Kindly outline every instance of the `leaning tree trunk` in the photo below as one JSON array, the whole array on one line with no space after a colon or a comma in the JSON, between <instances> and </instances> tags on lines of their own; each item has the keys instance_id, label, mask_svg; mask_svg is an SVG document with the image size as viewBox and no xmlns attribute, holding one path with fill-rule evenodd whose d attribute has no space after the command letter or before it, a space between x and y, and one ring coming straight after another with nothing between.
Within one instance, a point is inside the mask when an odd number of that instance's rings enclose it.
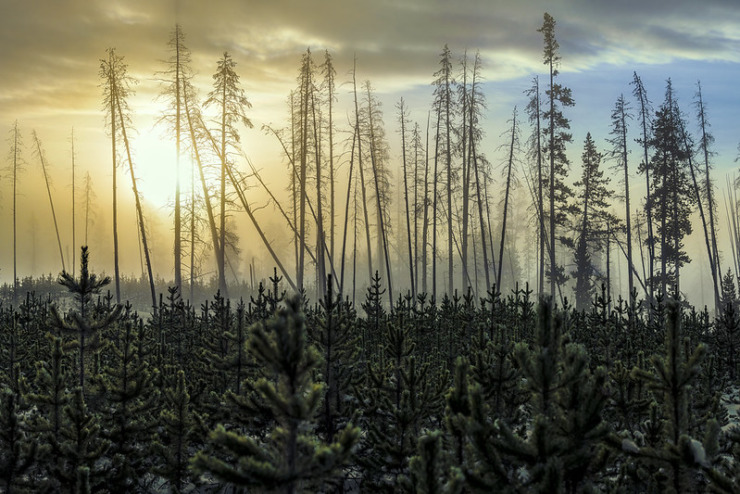
<instances>
[{"instance_id":1,"label":"leaning tree trunk","mask_svg":"<svg viewBox=\"0 0 740 494\"><path fill-rule=\"evenodd\" d=\"M503 265L503 256L507 224L507 219L508 207L511 184L511 180L514 155L514 148L516 141L516 108L515 106L513 114L512 126L509 157L507 167L507 177L505 191L502 228L499 251L498 265L496 286L498 291L502 293L501 288L501 281Z\"/></svg>"},{"instance_id":2,"label":"leaning tree trunk","mask_svg":"<svg viewBox=\"0 0 740 494\"><path fill-rule=\"evenodd\" d=\"M152 308L156 314L157 309L157 303L151 262L147 239L146 231L140 198L133 168L133 162L131 158L130 148L122 113L120 101L118 95L114 93L120 122L122 135L126 152L132 183L132 187L135 199L135 205L137 213L139 226L149 281L152 300Z\"/></svg>"}]
</instances>

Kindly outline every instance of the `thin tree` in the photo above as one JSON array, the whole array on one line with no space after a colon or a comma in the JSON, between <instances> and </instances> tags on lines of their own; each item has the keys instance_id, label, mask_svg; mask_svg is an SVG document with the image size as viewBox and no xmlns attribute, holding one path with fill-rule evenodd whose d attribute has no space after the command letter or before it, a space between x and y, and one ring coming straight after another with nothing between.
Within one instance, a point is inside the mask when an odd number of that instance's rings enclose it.
<instances>
[{"instance_id":1,"label":"thin tree","mask_svg":"<svg viewBox=\"0 0 740 494\"><path fill-rule=\"evenodd\" d=\"M50 204L51 212L57 238L61 262L63 271L65 271L65 265L60 236L51 190L51 182L47 167L47 161L39 138L35 130L33 130L32 135L35 145L35 151L37 159L40 161Z\"/></svg>"},{"instance_id":2,"label":"thin tree","mask_svg":"<svg viewBox=\"0 0 740 494\"><path fill-rule=\"evenodd\" d=\"M507 163L506 182L504 199L502 227L499 251L497 276L496 281L496 286L497 290L501 291L501 281L503 265L503 255L506 235L508 212L508 207L512 181L512 175L514 163L514 153L518 138L517 117L517 110L515 106L512 115L511 136Z\"/></svg>"},{"instance_id":3,"label":"thin tree","mask_svg":"<svg viewBox=\"0 0 740 494\"><path fill-rule=\"evenodd\" d=\"M390 215L388 210L390 205L390 179L386 164L388 151L384 138L384 133L382 125L382 115L379 102L373 97L371 83L367 80L365 84L367 119L367 128L370 159L373 177L377 210L379 237L384 257L387 279L389 301L391 306L394 302L393 297L391 267L388 241L390 226Z\"/></svg>"},{"instance_id":4,"label":"thin tree","mask_svg":"<svg viewBox=\"0 0 740 494\"><path fill-rule=\"evenodd\" d=\"M453 233L452 198L454 185L453 181L452 156L452 139L451 141L453 110L453 88L455 81L452 72L452 54L446 44L440 56L440 69L434 74L436 78L433 83L435 87L433 104L437 111L438 120L437 125L437 145L435 149L435 165L438 158L438 150L440 125L444 125L443 129L444 135L444 155L446 176L447 239L448 271L448 293L453 293L454 289L453 250Z\"/></svg>"},{"instance_id":5,"label":"thin tree","mask_svg":"<svg viewBox=\"0 0 740 494\"><path fill-rule=\"evenodd\" d=\"M573 106L574 102L572 98L570 89L554 82L559 73L557 68L560 64L559 45L555 37L555 21L550 14L545 13L542 27L537 31L543 33L544 41L544 64L548 66L549 74L549 85L546 91L548 108L543 115L548 124L544 131L548 136L548 142L546 148L550 166L548 187L550 216L549 220L550 226L550 296L555 297L556 285L560 285L565 280L565 276L556 262L556 250L555 246L556 232L556 225L563 225L567 219L566 204L572 192L563 180L569 170L569 164L565 151L565 145L571 141L572 137L568 130L570 128L569 121L562 113L561 107ZM556 211L556 202L558 207Z\"/></svg>"},{"instance_id":6,"label":"thin tree","mask_svg":"<svg viewBox=\"0 0 740 494\"><path fill-rule=\"evenodd\" d=\"M100 76L103 81L102 85L103 89L103 106L106 113L106 123L108 124L111 138L112 160L112 213L113 233L114 255L114 278L116 298L117 303L121 304L120 287L119 250L118 238L117 189L117 162L118 158L116 148L116 142L118 137L117 124L117 116L116 99L114 95L117 89L114 74L117 69L118 64L123 62L115 55L114 49L108 49L108 60L101 60L100 69Z\"/></svg>"},{"instance_id":7,"label":"thin tree","mask_svg":"<svg viewBox=\"0 0 740 494\"><path fill-rule=\"evenodd\" d=\"M17 304L18 296L17 254L17 192L18 176L23 170L25 163L21 152L23 145L22 138L17 120L15 120L13 127L10 132L10 136L8 140L10 145L9 158L11 165L13 197L12 196L13 228L13 300Z\"/></svg>"},{"instance_id":8,"label":"thin tree","mask_svg":"<svg viewBox=\"0 0 740 494\"><path fill-rule=\"evenodd\" d=\"M361 139L361 118L357 94L356 73L356 58L355 56L353 68L353 90L355 113L355 132L357 132L357 150L359 174L362 195L361 199L364 216L364 223L366 236L369 276L369 280L373 278L372 256L369 218L368 213L366 188L365 183L365 176L363 166L362 137Z\"/></svg>"},{"instance_id":9,"label":"thin tree","mask_svg":"<svg viewBox=\"0 0 740 494\"><path fill-rule=\"evenodd\" d=\"M421 136L419 124L415 121L411 137L413 180L413 205L412 209L413 215L413 266L415 289L419 291L419 265L420 261L419 252L419 216L423 206L420 202L424 197L420 194L420 190L423 183L421 165L424 161L423 156L424 148L421 141Z\"/></svg>"},{"instance_id":10,"label":"thin tree","mask_svg":"<svg viewBox=\"0 0 740 494\"><path fill-rule=\"evenodd\" d=\"M91 208L96 197L92 184L92 179L89 172L86 172L84 182L84 199L85 221L85 245L89 245L89 227L95 215L94 209Z\"/></svg>"},{"instance_id":11,"label":"thin tree","mask_svg":"<svg viewBox=\"0 0 740 494\"><path fill-rule=\"evenodd\" d=\"M546 235L544 209L544 199L543 188L545 184L545 179L543 167L542 150L542 131L541 122L542 112L540 100L539 77L534 77L532 87L524 92L529 96L529 100L526 110L529 117L530 124L534 127L533 132L529 140L529 149L535 160L537 169L537 198L535 203L538 226L539 253L538 260L538 292L541 296L544 292L545 258L545 249Z\"/></svg>"},{"instance_id":12,"label":"thin tree","mask_svg":"<svg viewBox=\"0 0 740 494\"><path fill-rule=\"evenodd\" d=\"M487 242L486 237L486 226L484 220L484 211L485 207L484 197L487 197L487 190L482 191L481 182L485 183L485 172L479 169L479 156L476 148L482 137L482 132L478 123L481 114L485 107L485 97L478 87L481 67L480 52L476 53L470 88L470 94L467 115L470 138L468 140L469 149L468 159L472 164L473 178L475 182L475 195L477 204L483 261L486 283L486 292L491 289ZM491 262L493 262L493 247L491 243Z\"/></svg>"},{"instance_id":13,"label":"thin tree","mask_svg":"<svg viewBox=\"0 0 740 494\"><path fill-rule=\"evenodd\" d=\"M223 296L227 296L227 289L225 275L226 217L226 195L227 169L230 165L229 160L230 149L235 147L241 139L235 124L240 123L251 128L253 123L246 117L245 110L252 107L239 84L239 77L235 70L236 63L228 52L224 52L223 56L217 62L217 69L214 75L213 89L209 94L205 106L214 106L218 109L219 115L217 134L220 139L220 148L218 154L221 160L220 167L220 224L217 257L219 268L219 289Z\"/></svg>"},{"instance_id":14,"label":"thin tree","mask_svg":"<svg viewBox=\"0 0 740 494\"><path fill-rule=\"evenodd\" d=\"M72 253L74 254L76 250L76 222L75 208L76 204L75 199L76 188L75 179L75 170L76 172L75 159L76 158L75 151L74 127L71 132L70 142L71 140L71 156L72 178L72 219ZM76 258L73 254L72 259L72 275L75 275Z\"/></svg>"},{"instance_id":15,"label":"thin tree","mask_svg":"<svg viewBox=\"0 0 740 494\"><path fill-rule=\"evenodd\" d=\"M613 110L611 116L612 127L610 132L611 138L607 141L613 146L610 154L616 161L615 170L623 173L626 231L627 254L628 270L628 287L630 298L634 288L634 278L633 274L635 269L633 261L630 194L627 137L627 120L632 118L629 105L625 100L623 95L620 95L616 102Z\"/></svg>"},{"instance_id":16,"label":"thin tree","mask_svg":"<svg viewBox=\"0 0 740 494\"><path fill-rule=\"evenodd\" d=\"M322 172L321 139L319 133L321 127L320 118L320 103L317 103L316 92L316 88L313 82L313 69L309 73L310 81L309 81L311 113L311 120L313 135L315 167L316 177L316 201L317 245L316 251L317 257L317 287L321 298L326 294L326 257L324 252L326 249L326 241L325 236L322 191L323 185Z\"/></svg>"},{"instance_id":17,"label":"thin tree","mask_svg":"<svg viewBox=\"0 0 740 494\"><path fill-rule=\"evenodd\" d=\"M423 197L422 232L422 264L423 268L422 281L422 293L427 293L427 267L428 237L429 215L429 135L431 115L431 111L429 111L427 120L425 145L424 150L424 174ZM433 177L433 183L436 187L436 179Z\"/></svg>"},{"instance_id":18,"label":"thin tree","mask_svg":"<svg viewBox=\"0 0 740 494\"><path fill-rule=\"evenodd\" d=\"M134 170L134 164L132 159L130 143L128 138L126 120L127 115L124 112L121 95L119 93L116 97L120 127L131 179L132 189L134 196L141 242L145 260L152 301L152 307L156 309L157 303L150 252L148 245L147 235L140 195Z\"/></svg>"},{"instance_id":19,"label":"thin tree","mask_svg":"<svg viewBox=\"0 0 740 494\"><path fill-rule=\"evenodd\" d=\"M462 126L459 132L459 152L461 156L461 165L462 185L461 189L462 201L460 250L461 262L461 288L465 290L472 285L468 270L469 215L470 203L470 182L472 169L469 154L469 145L472 138L472 127L468 124L472 123L468 117L472 103L468 86L468 56L466 50L461 60L461 69L462 83L457 85L458 97L458 104L462 117L461 121Z\"/></svg>"},{"instance_id":20,"label":"thin tree","mask_svg":"<svg viewBox=\"0 0 740 494\"><path fill-rule=\"evenodd\" d=\"M714 153L709 149L714 142L714 137L709 131L710 124L707 119L706 107L703 101L701 83L697 81L697 90L695 104L700 133L699 148L704 161L704 193L706 197L709 220L709 227L711 239L711 247L713 262L712 268L715 274L715 278L719 279L722 273L719 253L718 251L716 234L717 224L715 214L717 206L714 194L714 185L709 171L713 168L709 160Z\"/></svg>"},{"instance_id":21,"label":"thin tree","mask_svg":"<svg viewBox=\"0 0 740 494\"><path fill-rule=\"evenodd\" d=\"M631 85L634 85L633 92L633 96L637 99L639 106L638 115L638 119L642 133L642 137L636 141L642 145L643 156L643 160L639 167L638 171L645 173L646 187L646 204L651 203L651 185L649 152L650 148L651 132L651 120L652 108L642 81L635 71ZM649 208L646 209L647 236L646 241L648 248L648 280L654 280L655 258L655 241L654 236L653 213ZM649 298L651 302L654 298L654 287L652 281L648 284ZM651 316L652 312L649 307L648 314Z\"/></svg>"},{"instance_id":22,"label":"thin tree","mask_svg":"<svg viewBox=\"0 0 740 494\"><path fill-rule=\"evenodd\" d=\"M349 210L351 191L352 191L355 151L355 145L357 144L358 136L358 128L355 127L353 134L350 156L350 162L347 186L347 191L345 205L344 224L342 242L342 247L339 292L340 298L344 293L344 280L346 253L346 247L349 218ZM356 249L356 208L354 214L355 218L354 225L354 237L355 251ZM356 196L356 186L355 188L355 198Z\"/></svg>"},{"instance_id":23,"label":"thin tree","mask_svg":"<svg viewBox=\"0 0 740 494\"><path fill-rule=\"evenodd\" d=\"M170 131L174 131L175 143L175 188L174 211L174 264L175 286L182 291L182 207L180 174L183 139L182 135L186 128L184 103L192 75L190 68L191 57L190 52L184 43L185 36L180 25L176 24L168 42L170 55L166 62L166 69L161 73L163 88L160 97L165 98L167 104L165 112L159 121L168 125Z\"/></svg>"},{"instance_id":24,"label":"thin tree","mask_svg":"<svg viewBox=\"0 0 740 494\"><path fill-rule=\"evenodd\" d=\"M135 82L127 73L127 67L122 56L115 54L115 49L108 49L109 58L101 60L101 74L106 82L105 96L111 100L113 107L111 118L116 118L119 132L113 134L114 139L120 138L123 144L130 174L142 247L144 254L149 282L153 308L156 308L157 304L150 253L140 196L135 175L127 126L131 126L127 99L132 93L131 85Z\"/></svg>"},{"instance_id":25,"label":"thin tree","mask_svg":"<svg viewBox=\"0 0 740 494\"><path fill-rule=\"evenodd\" d=\"M411 292L412 298L416 300L415 279L414 268L415 268L413 252L413 245L412 241L409 199L408 172L406 153L407 146L406 141L406 125L408 121L407 110L402 97L397 106L399 122L401 127L400 131L402 143L402 162L405 206L406 226L408 242L408 249Z\"/></svg>"},{"instance_id":26,"label":"thin tree","mask_svg":"<svg viewBox=\"0 0 740 494\"><path fill-rule=\"evenodd\" d=\"M206 210L212 245L213 249L216 254L216 272L218 273L222 266L218 261L218 254L220 246L214 211L211 202L211 193L205 177L204 166L200 148L202 141L209 141L210 134L203 122L201 113L195 100L195 96L191 85L186 85L184 93L183 104L187 121L187 127L190 138L189 142L191 147L191 151L198 169L198 173L202 191L203 202Z\"/></svg>"},{"instance_id":27,"label":"thin tree","mask_svg":"<svg viewBox=\"0 0 740 494\"><path fill-rule=\"evenodd\" d=\"M693 144L682 125L681 132L683 142L686 148L686 152L688 163L688 167L690 172L695 200L698 206L710 268L712 278L715 303L715 313L718 313L721 307L721 294L719 285L722 281L718 279L718 273L715 267L716 260L710 238L702 195L702 187L699 183L697 176L693 159Z\"/></svg>"},{"instance_id":28,"label":"thin tree","mask_svg":"<svg viewBox=\"0 0 740 494\"><path fill-rule=\"evenodd\" d=\"M330 211L329 215L330 219L329 251L331 260L335 258L335 219L336 215L335 208L335 173L334 150L334 135L333 112L333 105L336 99L335 90L335 82L336 70L334 69L332 57L328 50L325 50L325 60L321 67L322 72L324 76L323 85L326 92L327 110L327 125L328 143L329 179Z\"/></svg>"}]
</instances>

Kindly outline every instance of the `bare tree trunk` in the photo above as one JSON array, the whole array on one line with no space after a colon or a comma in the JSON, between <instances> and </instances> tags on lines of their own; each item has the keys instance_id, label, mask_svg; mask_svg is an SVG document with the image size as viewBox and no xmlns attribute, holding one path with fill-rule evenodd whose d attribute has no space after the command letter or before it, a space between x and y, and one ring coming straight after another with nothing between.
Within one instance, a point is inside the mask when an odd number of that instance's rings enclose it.
<instances>
[{"instance_id":1,"label":"bare tree trunk","mask_svg":"<svg viewBox=\"0 0 740 494\"><path fill-rule=\"evenodd\" d=\"M405 130L406 117L403 97L401 98L399 106L399 117L401 125L402 151L403 180L404 186L404 193L407 235L408 239L408 249L411 292L412 300L416 300L414 265L413 248L411 230L411 225L409 203L408 176L406 153L406 128Z\"/></svg>"},{"instance_id":2,"label":"bare tree trunk","mask_svg":"<svg viewBox=\"0 0 740 494\"><path fill-rule=\"evenodd\" d=\"M359 106L357 98L356 79L356 59L355 57L353 69L353 88L355 111L355 124L358 135L357 139L358 149L358 158L359 172L361 184L362 199L366 236L368 261L369 279L373 278L372 258L371 245L370 230L367 206L366 187L364 177L364 172L362 164L362 139L360 131Z\"/></svg>"},{"instance_id":3,"label":"bare tree trunk","mask_svg":"<svg viewBox=\"0 0 740 494\"><path fill-rule=\"evenodd\" d=\"M376 196L376 202L380 233L386 268L387 282L388 286L389 306L393 308L393 296L391 270L387 234L385 226L384 213L381 202L381 190L379 184L379 175L375 145L375 134L373 118L372 101L369 82L367 86L368 106L368 114L370 137L370 153Z\"/></svg>"},{"instance_id":4,"label":"bare tree trunk","mask_svg":"<svg viewBox=\"0 0 740 494\"><path fill-rule=\"evenodd\" d=\"M202 191L203 191L203 198L206 210L213 248L216 255L216 265L217 271L221 269L221 265L218 261L218 254L220 247L218 234L216 226L215 217L211 203L209 189L205 177L202 161L199 150L197 137L193 120L193 116L189 107L189 102L186 97L184 103L186 116L195 159L198 168ZM203 123L200 119L200 115L197 115L198 120L198 124L203 132L207 132Z\"/></svg>"},{"instance_id":5,"label":"bare tree trunk","mask_svg":"<svg viewBox=\"0 0 740 494\"><path fill-rule=\"evenodd\" d=\"M58 224L55 213L55 210L51 193L48 173L46 168L46 164L40 140L34 129L33 134L33 138L35 142L39 159L41 164L51 209L58 245L62 267L62 271L66 272L65 264L58 226Z\"/></svg>"},{"instance_id":6,"label":"bare tree trunk","mask_svg":"<svg viewBox=\"0 0 740 494\"><path fill-rule=\"evenodd\" d=\"M423 203L422 236L422 265L423 269L422 280L422 292L426 294L427 292L427 273L428 231L429 219L428 217L429 203L428 177L429 173L429 136L430 118L431 112L428 112L428 116L426 128L426 141L424 167L424 180Z\"/></svg>"},{"instance_id":7,"label":"bare tree trunk","mask_svg":"<svg viewBox=\"0 0 740 494\"><path fill-rule=\"evenodd\" d=\"M189 301L194 304L195 263L195 245L196 241L195 234L195 227L196 210L195 212L196 198L195 171L193 166L190 167L191 174L190 185L191 205L190 214L190 257L189 280Z\"/></svg>"},{"instance_id":8,"label":"bare tree trunk","mask_svg":"<svg viewBox=\"0 0 740 494\"><path fill-rule=\"evenodd\" d=\"M446 136L446 159L447 199L448 223L447 233L448 237L448 294L454 294L454 274L453 251L453 235L452 196L452 161L451 138L451 121L450 108L451 104L450 97L448 88L447 95L445 100L446 112L445 132Z\"/></svg>"},{"instance_id":9,"label":"bare tree trunk","mask_svg":"<svg viewBox=\"0 0 740 494\"><path fill-rule=\"evenodd\" d=\"M635 87L633 93L638 100L640 105L640 122L642 130L642 143L645 175L646 181L646 202L650 205L651 199L649 153L649 145L648 134L650 125L648 113L648 107L649 103L641 80L635 71L633 75L633 83ZM654 300L654 278L655 248L652 212L647 208L647 233L648 255L648 277L649 301ZM651 304L648 302L648 316L652 316Z\"/></svg>"},{"instance_id":10,"label":"bare tree trunk","mask_svg":"<svg viewBox=\"0 0 740 494\"><path fill-rule=\"evenodd\" d=\"M634 288L633 271L634 268L632 246L632 234L630 200L629 177L627 138L626 118L623 98L620 97L621 103L618 109L622 132L621 139L621 151L624 170L625 190L625 212L627 243L628 273L629 301L632 301L632 293Z\"/></svg>"},{"instance_id":11,"label":"bare tree trunk","mask_svg":"<svg viewBox=\"0 0 740 494\"><path fill-rule=\"evenodd\" d=\"M352 183L354 164L354 156L355 146L358 138L358 129L356 126L353 135L353 140L350 155L350 164L345 207L344 225L342 243L342 253L340 275L339 292L340 298L342 297L344 288L344 277L346 253L346 245L349 217L349 213L350 195L352 187ZM355 233L355 246L356 244L356 231ZM355 221L355 231L356 229L356 219Z\"/></svg>"},{"instance_id":12,"label":"bare tree trunk","mask_svg":"<svg viewBox=\"0 0 740 494\"><path fill-rule=\"evenodd\" d=\"M305 236L306 228L305 220L307 192L306 189L307 165L308 130L308 96L307 96L309 84L308 64L306 61L306 66L302 67L300 99L301 108L299 114L301 128L300 135L300 178L299 182L300 194L300 225L299 230L301 239L299 257L299 267L297 275L297 283L299 290L303 290L304 284L305 250L306 248Z\"/></svg>"},{"instance_id":13,"label":"bare tree trunk","mask_svg":"<svg viewBox=\"0 0 740 494\"><path fill-rule=\"evenodd\" d=\"M508 207L514 156L514 150L516 139L517 112L515 106L513 113L512 122L512 126L509 157L507 167L507 177L505 191L503 215L502 227L499 252L497 276L496 286L499 291L501 291L501 282L503 263L503 255L506 235Z\"/></svg>"},{"instance_id":14,"label":"bare tree trunk","mask_svg":"<svg viewBox=\"0 0 740 494\"><path fill-rule=\"evenodd\" d=\"M299 287L295 284L272 247L269 241L266 237L263 231L256 220L243 192L230 167L226 167L226 171L231 182L241 202L244 209L247 213L252 223L263 242L286 280L294 291L298 291Z\"/></svg>"},{"instance_id":15,"label":"bare tree trunk","mask_svg":"<svg viewBox=\"0 0 740 494\"><path fill-rule=\"evenodd\" d=\"M227 112L226 102L227 94L227 85L225 77L221 89L222 93L221 108L221 141L220 156L221 160L220 193L220 224L218 250L218 259L219 269L218 273L219 279L218 281L220 294L225 298L228 298L228 291L225 276L225 241L226 219L225 205L226 203L226 181L227 169L226 138L227 126L226 122Z\"/></svg>"},{"instance_id":16,"label":"bare tree trunk","mask_svg":"<svg viewBox=\"0 0 740 494\"><path fill-rule=\"evenodd\" d=\"M114 256L114 271L116 298L117 304L121 304L120 287L119 254L118 235L117 198L117 164L116 141L116 110L115 99L112 95L116 90L116 82L113 73L115 57L113 50L109 51L109 65L110 71L109 78L109 82L111 94L110 101L111 134L112 150L112 162L113 166L112 173L112 204L113 226Z\"/></svg>"},{"instance_id":17,"label":"bare tree trunk","mask_svg":"<svg viewBox=\"0 0 740 494\"><path fill-rule=\"evenodd\" d=\"M175 119L176 141L176 169L175 173L176 179L175 189L174 234L174 265L175 285L182 294L182 261L181 240L182 236L181 227L181 200L180 177L181 137L181 78L180 55L180 27L178 23L175 28L175 86L176 84L175 93L176 110Z\"/></svg>"},{"instance_id":18,"label":"bare tree trunk","mask_svg":"<svg viewBox=\"0 0 740 494\"><path fill-rule=\"evenodd\" d=\"M703 230L704 237L712 279L715 305L715 314L718 314L721 307L721 295L718 281L718 272L716 268L717 259L715 256L715 249L713 249L712 241L708 227L699 185L697 180L693 161L691 156L692 150L687 136L684 129L682 128L684 144L686 148L693 187L695 194Z\"/></svg>"},{"instance_id":19,"label":"bare tree trunk","mask_svg":"<svg viewBox=\"0 0 740 494\"><path fill-rule=\"evenodd\" d=\"M73 264L72 269L72 275L75 276L76 260L76 230L75 199L76 201L75 194L76 190L75 181L75 172L76 170L75 163L74 129L72 129L71 136L71 154L72 176L72 260Z\"/></svg>"},{"instance_id":20,"label":"bare tree trunk","mask_svg":"<svg viewBox=\"0 0 740 494\"><path fill-rule=\"evenodd\" d=\"M434 159L433 182L433 194L432 217L432 300L436 300L436 285L437 279L436 272L437 250L437 215L438 210L437 206L438 184L438 168L439 146L439 134L441 118L441 106L439 106L437 114L437 127L435 135L435 150Z\"/></svg>"},{"instance_id":21,"label":"bare tree trunk","mask_svg":"<svg viewBox=\"0 0 740 494\"><path fill-rule=\"evenodd\" d=\"M701 132L701 148L703 152L705 177L705 186L707 197L707 205L709 216L709 226L711 238L711 250L713 254L713 263L712 268L716 274L713 276L717 279L721 278L722 274L720 261L720 257L718 251L716 235L716 220L714 214L715 206L716 208L713 191L714 187L711 179L710 172L709 155L710 157L709 145L713 141L713 137L708 134L705 110L703 100L700 83L697 83L698 89L697 95L698 97L699 120Z\"/></svg>"},{"instance_id":22,"label":"bare tree trunk","mask_svg":"<svg viewBox=\"0 0 740 494\"><path fill-rule=\"evenodd\" d=\"M554 120L555 112L555 101L553 91L555 70L552 58L550 56L549 65L550 90L549 105L550 118L549 127L549 159L550 163L549 178L549 208L550 216L549 220L550 232L550 294L554 303L556 295L555 291L556 287L556 275L557 269L555 251L555 186L555 153L554 149L555 141L555 124Z\"/></svg>"},{"instance_id":23,"label":"bare tree trunk","mask_svg":"<svg viewBox=\"0 0 740 494\"><path fill-rule=\"evenodd\" d=\"M318 298L323 298L326 294L326 270L325 261L326 257L324 253L326 244L323 222L322 187L321 145L318 133L319 121L317 123L315 93L311 85L311 103L315 153L316 179L317 207L317 246L316 250L318 274L317 287L319 291Z\"/></svg>"},{"instance_id":24,"label":"bare tree trunk","mask_svg":"<svg viewBox=\"0 0 740 494\"><path fill-rule=\"evenodd\" d=\"M13 303L17 305L18 297L18 290L19 286L18 282L17 265L17 186L19 167L21 166L20 145L21 145L17 119L14 123L12 142L12 153L13 167L12 171L13 189L13 274Z\"/></svg>"},{"instance_id":25,"label":"bare tree trunk","mask_svg":"<svg viewBox=\"0 0 740 494\"><path fill-rule=\"evenodd\" d=\"M472 96L468 98L467 87L467 52L464 53L463 60L462 105L462 129L461 136L462 140L461 144L462 156L462 205L461 260L461 287L464 292L471 284L471 282L468 271L468 241L469 219L469 204L470 196L469 192L470 180L470 166L468 152L468 139L473 140L472 121L472 117L470 121L471 126L468 126L468 120L466 116L473 111Z\"/></svg>"},{"instance_id":26,"label":"bare tree trunk","mask_svg":"<svg viewBox=\"0 0 740 494\"><path fill-rule=\"evenodd\" d=\"M153 274L150 257L143 214L135 176L133 168L133 162L131 158L130 148L122 113L121 109L121 105L118 93L114 93L124 145L129 166L138 220L148 275L152 300L152 307L155 314L157 310L157 305Z\"/></svg>"},{"instance_id":27,"label":"bare tree trunk","mask_svg":"<svg viewBox=\"0 0 740 494\"><path fill-rule=\"evenodd\" d=\"M481 173L479 173L478 160L476 149L476 140L474 132L475 114L476 86L479 55L477 53L473 74L473 78L471 86L471 101L467 116L469 120L468 128L470 129L469 149L468 160L472 162L474 176L476 189L476 199L478 206L478 212L481 244L486 284L486 292L490 291L491 285L488 255L488 248L486 238L486 229L484 221L483 206L483 197L481 193ZM476 267L476 280L478 271ZM478 282L476 281L476 291ZM490 248L493 249L493 244Z\"/></svg>"}]
</instances>

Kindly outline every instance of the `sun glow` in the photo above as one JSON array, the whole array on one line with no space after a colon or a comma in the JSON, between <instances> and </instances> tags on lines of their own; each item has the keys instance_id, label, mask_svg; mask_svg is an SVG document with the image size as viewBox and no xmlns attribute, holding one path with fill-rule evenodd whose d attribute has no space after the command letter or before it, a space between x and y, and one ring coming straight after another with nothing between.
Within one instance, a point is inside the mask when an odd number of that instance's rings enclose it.
<instances>
[{"instance_id":1,"label":"sun glow","mask_svg":"<svg viewBox=\"0 0 740 494\"><path fill-rule=\"evenodd\" d=\"M134 169L137 179L137 184L141 198L157 209L165 209L170 207L174 201L175 192L177 181L177 164L174 140L165 139L159 130L155 129L150 132L140 135L135 141L136 153L132 158L134 162ZM181 191L184 183L189 179L189 159L181 156L179 169Z\"/></svg>"}]
</instances>

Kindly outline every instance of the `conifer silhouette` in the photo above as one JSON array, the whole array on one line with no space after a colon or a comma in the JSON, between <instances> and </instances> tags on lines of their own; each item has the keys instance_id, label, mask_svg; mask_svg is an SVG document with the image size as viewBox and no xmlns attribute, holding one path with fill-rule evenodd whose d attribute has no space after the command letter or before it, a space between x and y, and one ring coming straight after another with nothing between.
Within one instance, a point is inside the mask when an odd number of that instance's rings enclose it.
<instances>
[{"instance_id":1,"label":"conifer silhouette","mask_svg":"<svg viewBox=\"0 0 740 494\"><path fill-rule=\"evenodd\" d=\"M248 487L291 493L323 485L337 474L350 457L354 446L359 438L359 429L350 424L337 433L332 443L320 443L310 429L321 402L324 385L314 382L311 374L321 363L317 350L307 344L305 323L300 297L294 296L287 300L286 307L279 309L268 321L252 326L248 347L257 360L274 374L274 380L260 379L256 384L256 388L272 411L277 424L263 442L254 437L227 430L221 424L209 435L212 446L223 451L233 461L226 461L201 451L193 458L193 465L197 472L208 472L221 481L237 487Z\"/></svg>"}]
</instances>

